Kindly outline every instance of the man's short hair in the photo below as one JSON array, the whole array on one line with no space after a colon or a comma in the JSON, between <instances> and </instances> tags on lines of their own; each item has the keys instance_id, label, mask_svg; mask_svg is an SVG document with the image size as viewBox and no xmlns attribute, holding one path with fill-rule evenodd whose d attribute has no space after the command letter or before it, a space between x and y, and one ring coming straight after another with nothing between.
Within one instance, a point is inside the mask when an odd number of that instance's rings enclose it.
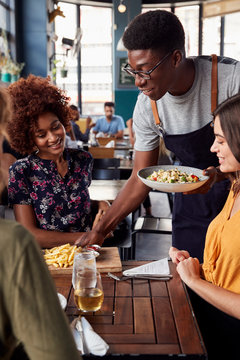
<instances>
[{"instance_id":1,"label":"man's short hair","mask_svg":"<svg viewBox=\"0 0 240 360\"><path fill-rule=\"evenodd\" d=\"M77 106L73 104L71 104L70 107L72 110L79 111Z\"/></svg>"},{"instance_id":2,"label":"man's short hair","mask_svg":"<svg viewBox=\"0 0 240 360\"><path fill-rule=\"evenodd\" d=\"M124 46L129 50L145 50L149 49L158 50L163 50L167 53L177 49L181 50L185 53L184 45L185 43L185 36L183 27L177 16L168 11L162 10L155 10L140 14L131 21L124 33L123 38Z\"/></svg>"},{"instance_id":3,"label":"man's short hair","mask_svg":"<svg viewBox=\"0 0 240 360\"><path fill-rule=\"evenodd\" d=\"M111 107L115 107L115 104L112 102L105 102L104 105L104 109L106 106Z\"/></svg>"}]
</instances>

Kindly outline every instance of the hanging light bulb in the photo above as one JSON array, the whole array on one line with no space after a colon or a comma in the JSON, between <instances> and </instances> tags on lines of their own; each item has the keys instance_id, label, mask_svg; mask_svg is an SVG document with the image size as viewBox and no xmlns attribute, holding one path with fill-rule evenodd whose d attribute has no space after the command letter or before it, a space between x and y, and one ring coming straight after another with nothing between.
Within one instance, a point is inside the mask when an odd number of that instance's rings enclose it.
<instances>
[{"instance_id":1,"label":"hanging light bulb","mask_svg":"<svg viewBox=\"0 0 240 360\"><path fill-rule=\"evenodd\" d=\"M121 13L124 13L126 11L126 7L123 3L123 0L120 0L120 3L118 7L118 11Z\"/></svg>"}]
</instances>

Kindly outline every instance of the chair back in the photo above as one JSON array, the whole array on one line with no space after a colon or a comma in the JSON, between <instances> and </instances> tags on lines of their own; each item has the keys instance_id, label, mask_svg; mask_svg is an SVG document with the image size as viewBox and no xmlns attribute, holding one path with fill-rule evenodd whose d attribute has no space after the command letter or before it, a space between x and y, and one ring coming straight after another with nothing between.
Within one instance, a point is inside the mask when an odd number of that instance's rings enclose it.
<instances>
[{"instance_id":1,"label":"chair back","mask_svg":"<svg viewBox=\"0 0 240 360\"><path fill-rule=\"evenodd\" d=\"M120 179L120 168L119 170L120 163L120 159L116 158L104 158L100 159L94 159L92 175L92 178L96 180L116 180Z\"/></svg>"},{"instance_id":2,"label":"chair back","mask_svg":"<svg viewBox=\"0 0 240 360\"><path fill-rule=\"evenodd\" d=\"M92 179L95 180L119 180L120 178L120 169L112 168L98 169L100 168L93 168L92 175Z\"/></svg>"},{"instance_id":3,"label":"chair back","mask_svg":"<svg viewBox=\"0 0 240 360\"><path fill-rule=\"evenodd\" d=\"M92 155L94 159L112 158L114 158L114 148L96 147L89 147L88 150Z\"/></svg>"},{"instance_id":4,"label":"chair back","mask_svg":"<svg viewBox=\"0 0 240 360\"><path fill-rule=\"evenodd\" d=\"M96 168L100 169L111 168L118 168L120 165L120 159L118 158L96 158L98 159L94 159L94 163L93 167Z\"/></svg>"}]
</instances>

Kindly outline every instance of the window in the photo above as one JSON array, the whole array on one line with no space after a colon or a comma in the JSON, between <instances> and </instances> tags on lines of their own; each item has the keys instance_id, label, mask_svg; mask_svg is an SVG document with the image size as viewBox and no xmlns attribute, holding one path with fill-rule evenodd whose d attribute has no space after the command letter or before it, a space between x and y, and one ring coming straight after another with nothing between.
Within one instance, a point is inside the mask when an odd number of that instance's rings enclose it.
<instances>
[{"instance_id":1,"label":"window","mask_svg":"<svg viewBox=\"0 0 240 360\"><path fill-rule=\"evenodd\" d=\"M198 45L199 17L199 6L185 6L183 7L175 7L175 14L177 15L183 26L185 31L185 44L186 56L197 55L198 55ZM142 12L146 12L152 10L160 9L161 10L171 11L171 7L163 7L155 8L157 7L153 8L144 8L143 7Z\"/></svg>"},{"instance_id":2,"label":"window","mask_svg":"<svg viewBox=\"0 0 240 360\"><path fill-rule=\"evenodd\" d=\"M80 20L82 37L81 38L81 100L82 106L81 113L85 115L89 114L94 115L103 113L103 102L113 100L112 67L112 7L80 6ZM66 18L57 17L55 21L55 31L58 37L56 44L56 59L60 61L56 64L57 68L56 81L57 85L60 86L67 91L67 95L71 97L71 102L77 105L79 100L78 93L77 54L73 55L72 49L68 50L62 44L62 38L74 39L76 35L77 25L77 6L73 4L58 3ZM65 78L61 78L61 74L60 70L64 60L69 74Z\"/></svg>"},{"instance_id":3,"label":"window","mask_svg":"<svg viewBox=\"0 0 240 360\"><path fill-rule=\"evenodd\" d=\"M185 46L186 56L197 56L199 53L198 49L199 47L198 41L199 33L199 7L197 4L196 6L192 6L176 7L175 10L175 14L177 15L183 26L185 31Z\"/></svg>"},{"instance_id":4,"label":"window","mask_svg":"<svg viewBox=\"0 0 240 360\"><path fill-rule=\"evenodd\" d=\"M81 53L82 93L82 101L83 107L82 112L85 114L101 114L103 111L103 103L106 101L113 101L112 68L112 9L104 7L81 6L81 17L82 39Z\"/></svg>"},{"instance_id":5,"label":"window","mask_svg":"<svg viewBox=\"0 0 240 360\"><path fill-rule=\"evenodd\" d=\"M203 21L203 34L202 38L203 40L203 44L202 51L203 55L209 55L213 54L220 55L220 41L221 23L221 19L218 15L217 17L205 18Z\"/></svg>"},{"instance_id":6,"label":"window","mask_svg":"<svg viewBox=\"0 0 240 360\"><path fill-rule=\"evenodd\" d=\"M240 60L240 44L239 40L240 26L239 20L240 14L239 12L231 14L225 16L225 26L224 47L224 55L228 57L231 57L235 59Z\"/></svg>"}]
</instances>

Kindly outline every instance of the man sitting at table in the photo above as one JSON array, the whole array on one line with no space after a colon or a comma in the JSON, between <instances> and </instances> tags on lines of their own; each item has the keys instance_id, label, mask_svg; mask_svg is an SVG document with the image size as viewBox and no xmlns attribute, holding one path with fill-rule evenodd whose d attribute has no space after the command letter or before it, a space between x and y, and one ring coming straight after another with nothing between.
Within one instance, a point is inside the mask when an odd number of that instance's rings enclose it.
<instances>
[{"instance_id":1,"label":"man sitting at table","mask_svg":"<svg viewBox=\"0 0 240 360\"><path fill-rule=\"evenodd\" d=\"M105 116L100 117L97 121L95 126L93 129L93 133L97 134L101 132L106 136L112 136L118 139L122 139L123 137L124 127L125 129L124 121L122 117L117 115L114 115L114 106L115 106L113 102L105 102L104 105Z\"/></svg>"}]
</instances>

